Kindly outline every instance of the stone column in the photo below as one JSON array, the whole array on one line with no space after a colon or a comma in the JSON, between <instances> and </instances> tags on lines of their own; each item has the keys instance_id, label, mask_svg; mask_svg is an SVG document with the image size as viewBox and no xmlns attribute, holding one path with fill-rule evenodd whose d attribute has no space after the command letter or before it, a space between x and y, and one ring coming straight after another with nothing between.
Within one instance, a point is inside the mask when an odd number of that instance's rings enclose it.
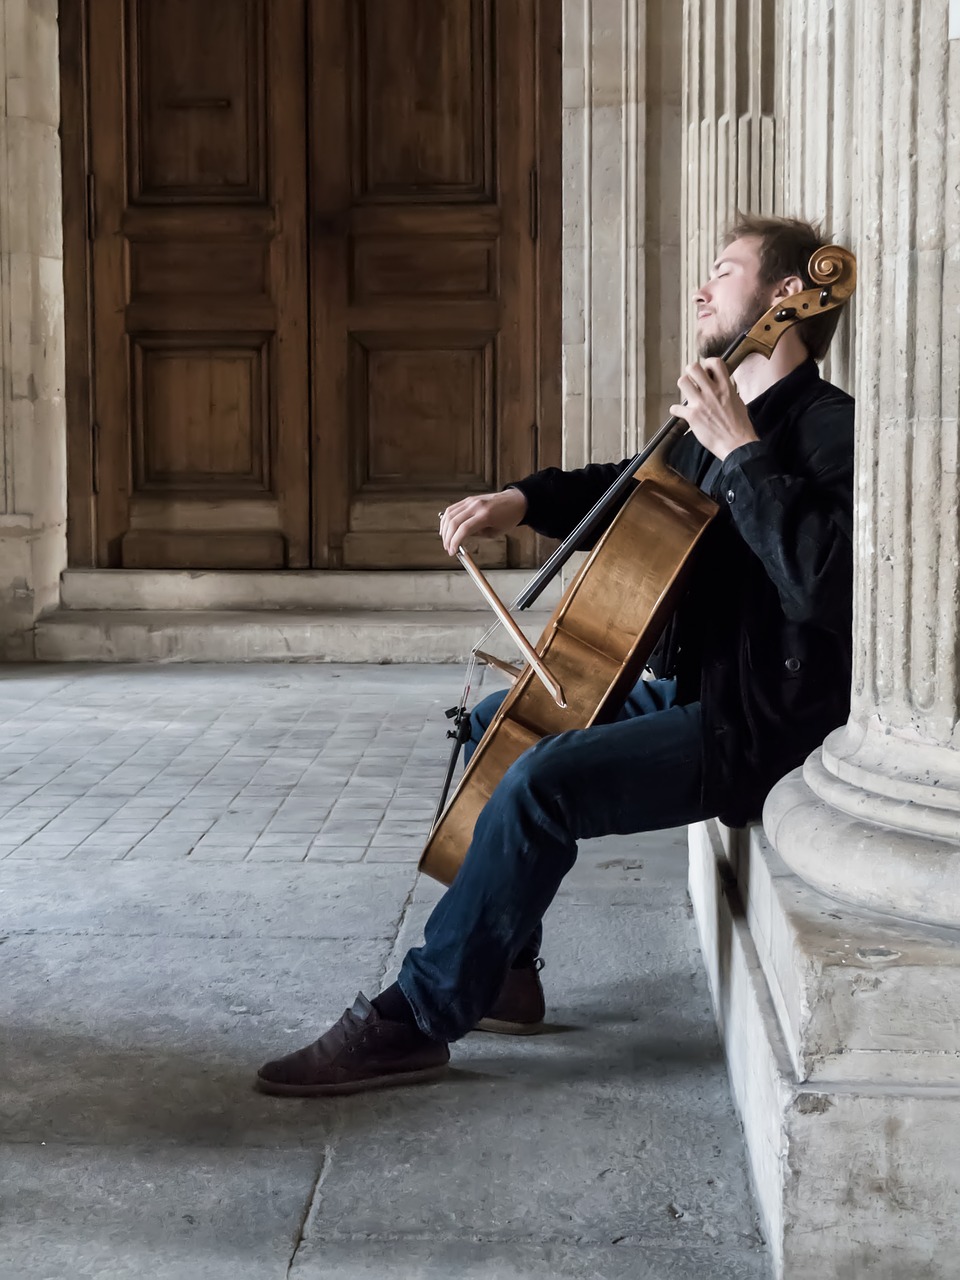
<instances>
[{"instance_id":1,"label":"stone column","mask_svg":"<svg viewBox=\"0 0 960 1280\"><path fill-rule=\"evenodd\" d=\"M953 1280L960 1246L960 1146L960 778L958 422L960 395L960 37L948 29L949 0L800 0L777 11L776 211L819 217L859 255L860 281L848 330L825 372L857 395L854 672L850 721L771 793L761 826L734 834L708 823L691 829L691 891L763 1222L778 1278L812 1280L827 1276ZM742 51L734 61L743 75L750 61Z\"/></svg>"},{"instance_id":2,"label":"stone column","mask_svg":"<svg viewBox=\"0 0 960 1280\"><path fill-rule=\"evenodd\" d=\"M859 197L854 178L858 144L853 119L855 0L806 0L778 5L775 0L749 0L736 4L705 0L685 0L684 10L683 203L683 291L685 299L709 269L720 234L738 211L808 218L823 225L828 235L848 246L856 240ZM853 389L854 325L852 313L843 320L823 368L824 376L842 387ZM684 351L693 350L693 313L686 308Z\"/></svg>"},{"instance_id":3,"label":"stone column","mask_svg":"<svg viewBox=\"0 0 960 1280\"><path fill-rule=\"evenodd\" d=\"M695 349L693 308L688 303L690 293L708 273L721 235L738 212L773 213L778 166L775 108L775 10L771 0L748 0L742 4L719 4L714 0L686 0L684 7L684 121L683 154L684 185L682 242L684 246L684 351L691 355Z\"/></svg>"},{"instance_id":4,"label":"stone column","mask_svg":"<svg viewBox=\"0 0 960 1280\"><path fill-rule=\"evenodd\" d=\"M821 224L827 236L853 249L859 246L860 181L859 174L860 121L855 96L858 45L857 0L803 0L803 3L776 6L776 121L777 155L774 211L780 215L805 217ZM821 369L824 377L853 393L856 344L855 309L848 308Z\"/></svg>"},{"instance_id":5,"label":"stone column","mask_svg":"<svg viewBox=\"0 0 960 1280\"><path fill-rule=\"evenodd\" d=\"M765 813L765 830L785 861L809 883L847 901L912 919L960 925L960 542L958 455L960 372L960 42L947 40L947 0L891 0L859 5L859 58L875 72L857 77L860 197L859 284L856 305L859 338L854 675L850 721L770 796Z\"/></svg>"},{"instance_id":6,"label":"stone column","mask_svg":"<svg viewBox=\"0 0 960 1280\"><path fill-rule=\"evenodd\" d=\"M66 562L66 505L61 182L59 137L59 74L56 0L0 0L0 182L0 657L32 657L32 625L39 612L57 602L60 573Z\"/></svg>"},{"instance_id":7,"label":"stone column","mask_svg":"<svg viewBox=\"0 0 960 1280\"><path fill-rule=\"evenodd\" d=\"M669 404L681 359L676 321L680 289L679 218L681 175L678 146L681 72L681 12L673 0L563 0L563 466L578 467L589 461L617 459L635 451Z\"/></svg>"}]
</instances>

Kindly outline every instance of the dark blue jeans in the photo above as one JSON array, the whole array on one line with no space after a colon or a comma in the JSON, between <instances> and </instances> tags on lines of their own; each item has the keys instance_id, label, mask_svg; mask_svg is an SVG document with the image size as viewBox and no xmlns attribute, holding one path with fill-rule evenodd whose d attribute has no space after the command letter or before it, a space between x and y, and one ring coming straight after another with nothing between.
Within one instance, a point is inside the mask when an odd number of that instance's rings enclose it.
<instances>
[{"instance_id":1,"label":"dark blue jeans","mask_svg":"<svg viewBox=\"0 0 960 1280\"><path fill-rule=\"evenodd\" d=\"M673 681L639 681L617 721L543 739L511 765L479 816L469 850L454 881L435 908L426 924L424 945L407 952L397 980L422 1030L433 1039L451 1042L466 1034L490 1008L511 966L519 959L533 959L539 951L542 918L575 859L579 839L665 829L715 816L701 805L701 720L699 703L676 706ZM473 712L467 759L505 696L501 691L483 700Z\"/></svg>"}]
</instances>

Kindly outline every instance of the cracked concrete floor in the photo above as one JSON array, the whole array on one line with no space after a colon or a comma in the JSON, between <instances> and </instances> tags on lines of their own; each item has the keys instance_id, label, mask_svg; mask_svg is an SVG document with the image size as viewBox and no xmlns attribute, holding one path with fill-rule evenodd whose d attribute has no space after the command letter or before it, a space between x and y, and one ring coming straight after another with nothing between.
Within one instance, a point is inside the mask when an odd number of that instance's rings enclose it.
<instances>
[{"instance_id":1,"label":"cracked concrete floor","mask_svg":"<svg viewBox=\"0 0 960 1280\"><path fill-rule=\"evenodd\" d=\"M146 1277L150 1280L538 1280L556 1277L653 1280L763 1280L770 1263L757 1235L742 1149L688 907L684 833L589 842L548 917L545 947L549 1032L527 1040L473 1034L457 1045L447 1078L416 1088L330 1101L272 1100L250 1089L256 1065L313 1037L361 990L373 995L391 976L441 890L415 871L447 756L442 709L457 699L461 674L455 667L231 666L36 666L0 667L0 951L3 961L0 1217L1 1280Z\"/></svg>"}]
</instances>

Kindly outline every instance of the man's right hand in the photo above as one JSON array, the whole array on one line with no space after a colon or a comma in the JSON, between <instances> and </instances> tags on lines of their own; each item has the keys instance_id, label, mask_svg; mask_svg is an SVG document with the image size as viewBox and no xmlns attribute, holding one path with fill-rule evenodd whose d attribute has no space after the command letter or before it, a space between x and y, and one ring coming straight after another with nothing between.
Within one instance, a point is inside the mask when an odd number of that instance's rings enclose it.
<instances>
[{"instance_id":1,"label":"man's right hand","mask_svg":"<svg viewBox=\"0 0 960 1280\"><path fill-rule=\"evenodd\" d=\"M452 504L441 514L440 535L445 549L450 556L455 556L458 548L469 537L493 537L519 526L526 513L528 501L518 489L510 488L501 492L469 497Z\"/></svg>"}]
</instances>

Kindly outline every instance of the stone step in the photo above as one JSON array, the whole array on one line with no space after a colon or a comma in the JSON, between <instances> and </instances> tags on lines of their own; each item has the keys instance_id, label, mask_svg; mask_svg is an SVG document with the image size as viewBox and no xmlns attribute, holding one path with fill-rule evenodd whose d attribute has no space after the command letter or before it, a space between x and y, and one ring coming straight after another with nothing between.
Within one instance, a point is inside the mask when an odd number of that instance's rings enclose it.
<instances>
[{"instance_id":1,"label":"stone step","mask_svg":"<svg viewBox=\"0 0 960 1280\"><path fill-rule=\"evenodd\" d=\"M247 572L243 571L69 570L61 576L61 608L68 610L205 610L374 610L443 610L489 612L487 604L463 569L446 571L372 572L326 571ZM494 570L485 576L507 606L534 575L534 570ZM560 598L561 585L559 577L545 590L537 608L551 610Z\"/></svg>"},{"instance_id":2,"label":"stone step","mask_svg":"<svg viewBox=\"0 0 960 1280\"><path fill-rule=\"evenodd\" d=\"M492 618L477 609L254 609L197 608L163 609L86 609L76 607L60 609L41 618L35 627L35 657L42 661L142 662L193 662L302 661L361 663L464 663ZM521 662L512 641L499 628L485 648L515 664ZM549 612L537 609L520 615L518 620L529 639L536 640L548 620Z\"/></svg>"}]
</instances>

